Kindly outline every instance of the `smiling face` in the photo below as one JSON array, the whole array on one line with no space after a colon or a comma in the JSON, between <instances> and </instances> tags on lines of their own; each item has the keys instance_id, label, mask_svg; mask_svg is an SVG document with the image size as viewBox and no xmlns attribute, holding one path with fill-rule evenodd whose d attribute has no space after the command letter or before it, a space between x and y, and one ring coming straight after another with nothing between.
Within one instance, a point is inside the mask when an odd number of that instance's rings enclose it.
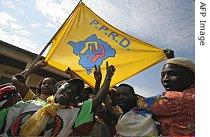
<instances>
[{"instance_id":1,"label":"smiling face","mask_svg":"<svg viewBox=\"0 0 210 137\"><path fill-rule=\"evenodd\" d=\"M76 98L78 97L81 92L75 84L72 84L67 82L63 84L58 90L55 95L55 102L61 104L59 105L63 105L67 106L71 103L75 103L76 102Z\"/></svg>"},{"instance_id":2,"label":"smiling face","mask_svg":"<svg viewBox=\"0 0 210 137\"><path fill-rule=\"evenodd\" d=\"M51 78L46 78L42 81L41 86L41 94L50 95L54 95L53 90L54 83L53 82Z\"/></svg>"},{"instance_id":3,"label":"smiling face","mask_svg":"<svg viewBox=\"0 0 210 137\"><path fill-rule=\"evenodd\" d=\"M173 64L165 64L163 68L161 74L161 82L164 87L166 91L182 91L186 89L192 84L194 83L194 76L193 72L186 68Z\"/></svg>"}]
</instances>

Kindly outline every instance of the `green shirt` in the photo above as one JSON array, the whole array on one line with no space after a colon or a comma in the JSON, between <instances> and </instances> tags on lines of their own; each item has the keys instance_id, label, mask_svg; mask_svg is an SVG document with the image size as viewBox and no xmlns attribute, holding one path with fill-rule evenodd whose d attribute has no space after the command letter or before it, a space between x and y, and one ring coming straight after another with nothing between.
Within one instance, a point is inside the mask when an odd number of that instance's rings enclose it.
<instances>
[{"instance_id":1,"label":"green shirt","mask_svg":"<svg viewBox=\"0 0 210 137\"><path fill-rule=\"evenodd\" d=\"M85 123L87 123L93 121L93 115L94 113L92 111L92 99L88 99L88 100L83 102L82 107L76 119L74 125L75 123L75 127L77 127Z\"/></svg>"}]
</instances>

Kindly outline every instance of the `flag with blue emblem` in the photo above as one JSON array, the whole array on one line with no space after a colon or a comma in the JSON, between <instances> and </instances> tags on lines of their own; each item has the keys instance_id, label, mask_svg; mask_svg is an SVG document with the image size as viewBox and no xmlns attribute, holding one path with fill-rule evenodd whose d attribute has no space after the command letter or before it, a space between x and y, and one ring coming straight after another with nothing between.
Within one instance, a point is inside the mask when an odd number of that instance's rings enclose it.
<instances>
[{"instance_id":1,"label":"flag with blue emblem","mask_svg":"<svg viewBox=\"0 0 210 137\"><path fill-rule=\"evenodd\" d=\"M95 81L93 74L94 69L94 65L101 67L103 78L106 73L106 61L115 66L116 70L111 82L111 87L126 79L140 72L165 59L165 55L161 49L142 41L135 38L119 30L106 22L98 16L82 2L80 2L62 27L58 32L52 41L51 47L45 59L49 65L61 70L64 71L69 67L89 84L94 87Z\"/></svg>"}]
</instances>

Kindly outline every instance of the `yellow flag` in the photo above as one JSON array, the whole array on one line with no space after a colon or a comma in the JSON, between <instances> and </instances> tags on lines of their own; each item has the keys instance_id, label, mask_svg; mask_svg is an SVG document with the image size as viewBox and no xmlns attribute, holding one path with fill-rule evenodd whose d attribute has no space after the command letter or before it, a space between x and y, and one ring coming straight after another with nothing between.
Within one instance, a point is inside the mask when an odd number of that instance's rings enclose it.
<instances>
[{"instance_id":1,"label":"yellow flag","mask_svg":"<svg viewBox=\"0 0 210 137\"><path fill-rule=\"evenodd\" d=\"M85 4L81 2L79 4L63 26L52 41L52 46L46 57L46 61L47 61L49 65L61 70L64 71L69 67L76 73L83 78L86 82L92 86L96 85L93 73L94 71L94 65L101 66L102 75L105 76L106 72L106 61L115 66L116 70L111 82L111 87L122 81L140 72L161 61L165 59L165 55L162 50L150 44L146 43L131 36L115 28L106 22L89 9Z\"/></svg>"}]
</instances>

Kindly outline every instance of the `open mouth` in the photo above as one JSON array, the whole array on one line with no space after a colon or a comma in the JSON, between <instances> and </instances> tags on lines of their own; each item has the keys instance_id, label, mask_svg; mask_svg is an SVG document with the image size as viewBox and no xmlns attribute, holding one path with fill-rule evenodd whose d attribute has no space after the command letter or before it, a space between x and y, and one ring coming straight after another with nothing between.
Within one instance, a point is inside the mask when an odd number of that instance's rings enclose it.
<instances>
[{"instance_id":1,"label":"open mouth","mask_svg":"<svg viewBox=\"0 0 210 137\"><path fill-rule=\"evenodd\" d=\"M62 94L62 95L64 99L68 99L70 97L65 93Z\"/></svg>"},{"instance_id":2,"label":"open mouth","mask_svg":"<svg viewBox=\"0 0 210 137\"><path fill-rule=\"evenodd\" d=\"M172 90L174 87L171 85L163 85L166 91L167 90Z\"/></svg>"},{"instance_id":3,"label":"open mouth","mask_svg":"<svg viewBox=\"0 0 210 137\"><path fill-rule=\"evenodd\" d=\"M46 87L41 88L44 90L49 90L50 88L46 86Z\"/></svg>"},{"instance_id":4,"label":"open mouth","mask_svg":"<svg viewBox=\"0 0 210 137\"><path fill-rule=\"evenodd\" d=\"M165 88L169 88L173 86L172 85L168 83L163 83L163 85Z\"/></svg>"},{"instance_id":5,"label":"open mouth","mask_svg":"<svg viewBox=\"0 0 210 137\"><path fill-rule=\"evenodd\" d=\"M168 85L164 85L165 88L170 88L172 86Z\"/></svg>"}]
</instances>

